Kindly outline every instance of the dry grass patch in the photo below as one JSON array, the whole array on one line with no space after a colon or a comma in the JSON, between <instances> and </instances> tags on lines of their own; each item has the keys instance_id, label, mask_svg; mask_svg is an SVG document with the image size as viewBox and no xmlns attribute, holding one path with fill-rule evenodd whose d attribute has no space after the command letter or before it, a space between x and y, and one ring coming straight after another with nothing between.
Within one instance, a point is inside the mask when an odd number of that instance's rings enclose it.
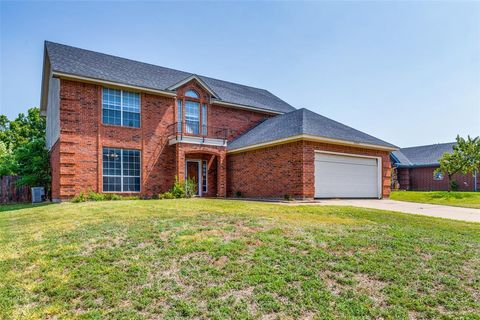
<instances>
[{"instance_id":1,"label":"dry grass patch","mask_svg":"<svg viewBox=\"0 0 480 320\"><path fill-rule=\"evenodd\" d=\"M169 201L132 201L50 205L4 210L0 214L0 279L0 318L164 319L199 318L223 319L228 318L252 319L373 318L398 319L413 317L433 319L441 317L475 319L480 312L479 300L480 266L480 225L357 208L301 206L283 206L251 202L193 199Z\"/></svg>"}]
</instances>

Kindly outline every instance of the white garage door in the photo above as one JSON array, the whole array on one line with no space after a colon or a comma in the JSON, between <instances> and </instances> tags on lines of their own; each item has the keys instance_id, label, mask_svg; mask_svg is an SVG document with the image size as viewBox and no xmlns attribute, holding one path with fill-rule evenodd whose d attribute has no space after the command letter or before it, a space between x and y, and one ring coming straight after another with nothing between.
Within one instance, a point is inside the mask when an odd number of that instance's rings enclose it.
<instances>
[{"instance_id":1,"label":"white garage door","mask_svg":"<svg viewBox=\"0 0 480 320\"><path fill-rule=\"evenodd\" d=\"M315 197L320 198L379 198L378 159L323 153L315 153Z\"/></svg>"}]
</instances>

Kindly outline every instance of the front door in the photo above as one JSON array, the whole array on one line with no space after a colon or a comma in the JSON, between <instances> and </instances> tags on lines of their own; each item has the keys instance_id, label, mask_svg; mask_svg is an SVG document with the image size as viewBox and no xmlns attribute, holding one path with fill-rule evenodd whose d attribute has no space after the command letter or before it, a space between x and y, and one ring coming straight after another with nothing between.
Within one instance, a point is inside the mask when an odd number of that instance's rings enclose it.
<instances>
[{"instance_id":1,"label":"front door","mask_svg":"<svg viewBox=\"0 0 480 320\"><path fill-rule=\"evenodd\" d=\"M186 164L186 178L195 181L195 182L197 186L197 190L196 194L200 196L200 186L199 182L200 166L200 161L187 161Z\"/></svg>"}]
</instances>

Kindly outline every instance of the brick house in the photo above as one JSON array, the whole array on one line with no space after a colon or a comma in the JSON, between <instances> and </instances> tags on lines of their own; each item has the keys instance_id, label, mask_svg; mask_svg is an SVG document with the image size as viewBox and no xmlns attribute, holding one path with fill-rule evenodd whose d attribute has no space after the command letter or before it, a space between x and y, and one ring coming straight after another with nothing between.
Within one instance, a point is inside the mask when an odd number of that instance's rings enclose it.
<instances>
[{"instance_id":1,"label":"brick house","mask_svg":"<svg viewBox=\"0 0 480 320\"><path fill-rule=\"evenodd\" d=\"M219 197L232 196L281 198L286 195L301 199L329 197L388 197L390 190L390 152L397 148L386 142L305 109L296 109L268 91L185 72L50 42L45 42L41 105L42 114L47 118L47 146L50 152L52 171L52 199L66 200L85 190L150 196L169 190L177 176L180 181L188 177L196 181L199 196Z\"/></svg>"},{"instance_id":2,"label":"brick house","mask_svg":"<svg viewBox=\"0 0 480 320\"><path fill-rule=\"evenodd\" d=\"M400 190L425 191L434 191L449 190L449 179L442 174L434 174L434 172L439 166L439 160L444 153L449 153L453 151L452 147L456 143L444 143L437 144L404 148L391 152L391 158L392 166L396 172L398 185ZM477 191L480 187L480 179L478 179L478 173L470 174L465 175L461 174L454 174L452 179L457 181L459 186L459 190L464 191Z\"/></svg>"}]
</instances>

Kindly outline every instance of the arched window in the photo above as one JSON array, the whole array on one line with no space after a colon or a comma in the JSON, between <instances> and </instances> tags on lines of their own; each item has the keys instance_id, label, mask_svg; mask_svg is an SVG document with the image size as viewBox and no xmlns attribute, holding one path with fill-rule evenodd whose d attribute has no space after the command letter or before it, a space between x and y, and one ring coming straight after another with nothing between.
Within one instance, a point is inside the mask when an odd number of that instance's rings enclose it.
<instances>
[{"instance_id":1,"label":"arched window","mask_svg":"<svg viewBox=\"0 0 480 320\"><path fill-rule=\"evenodd\" d=\"M199 95L196 91L192 90L188 90L185 94L186 97L189 97L199 99Z\"/></svg>"}]
</instances>

